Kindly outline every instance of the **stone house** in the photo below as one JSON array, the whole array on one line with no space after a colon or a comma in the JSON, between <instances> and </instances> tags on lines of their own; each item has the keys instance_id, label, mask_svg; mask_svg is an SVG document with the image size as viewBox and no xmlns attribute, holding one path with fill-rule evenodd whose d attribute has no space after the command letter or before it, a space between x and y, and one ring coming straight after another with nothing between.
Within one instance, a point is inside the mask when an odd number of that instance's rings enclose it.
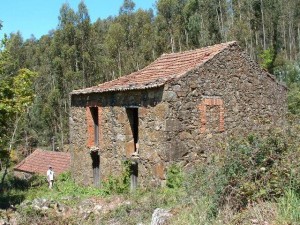
<instances>
[{"instance_id":1,"label":"stone house","mask_svg":"<svg viewBox=\"0 0 300 225\"><path fill-rule=\"evenodd\" d=\"M251 133L264 132L271 128L283 125L286 111L286 87L278 82L273 76L262 69L240 48L236 42L230 42L179 53L165 54L143 69L126 76L95 86L71 92L70 127L70 137L72 149L72 171L75 179L78 183L99 185L100 180L106 179L110 175L119 175L122 171L122 161L131 160L131 182L133 189L137 184L141 186L158 185L162 184L166 178L166 169L175 162L180 162L187 167L201 162L204 155L221 147L231 136L244 135Z\"/></svg>"}]
</instances>

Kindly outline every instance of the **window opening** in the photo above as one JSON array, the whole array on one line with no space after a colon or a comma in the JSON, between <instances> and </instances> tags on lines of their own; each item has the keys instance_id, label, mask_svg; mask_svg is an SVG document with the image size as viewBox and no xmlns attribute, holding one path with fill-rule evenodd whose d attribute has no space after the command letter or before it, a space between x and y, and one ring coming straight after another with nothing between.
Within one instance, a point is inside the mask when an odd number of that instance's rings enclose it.
<instances>
[{"instance_id":1,"label":"window opening","mask_svg":"<svg viewBox=\"0 0 300 225\"><path fill-rule=\"evenodd\" d=\"M134 151L137 152L138 148L138 137L139 139L138 130L139 123L138 114L138 108L128 108L126 109L130 124L132 132L134 144Z\"/></svg>"},{"instance_id":2,"label":"window opening","mask_svg":"<svg viewBox=\"0 0 300 225\"><path fill-rule=\"evenodd\" d=\"M98 146L99 142L99 128L98 113L98 108L96 107L91 107L90 110L93 120L94 128L94 145L97 146Z\"/></svg>"}]
</instances>

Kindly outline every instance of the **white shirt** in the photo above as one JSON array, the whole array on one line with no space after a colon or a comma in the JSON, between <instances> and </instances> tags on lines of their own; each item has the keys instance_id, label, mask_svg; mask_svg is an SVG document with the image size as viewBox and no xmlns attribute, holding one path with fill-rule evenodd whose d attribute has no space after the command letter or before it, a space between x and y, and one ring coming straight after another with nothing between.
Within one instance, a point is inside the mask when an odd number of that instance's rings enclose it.
<instances>
[{"instance_id":1,"label":"white shirt","mask_svg":"<svg viewBox=\"0 0 300 225\"><path fill-rule=\"evenodd\" d=\"M55 180L54 179L54 171L53 171L49 169L48 168L47 175L48 179L51 181Z\"/></svg>"}]
</instances>

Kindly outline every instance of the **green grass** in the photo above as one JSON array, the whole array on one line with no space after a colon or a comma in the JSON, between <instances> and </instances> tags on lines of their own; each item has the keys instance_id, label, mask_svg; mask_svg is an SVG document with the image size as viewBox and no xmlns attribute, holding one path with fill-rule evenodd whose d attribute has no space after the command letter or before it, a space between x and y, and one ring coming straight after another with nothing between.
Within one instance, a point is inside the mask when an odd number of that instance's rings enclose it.
<instances>
[{"instance_id":1,"label":"green grass","mask_svg":"<svg viewBox=\"0 0 300 225\"><path fill-rule=\"evenodd\" d=\"M279 216L278 220L283 223L284 222L290 224L296 225L300 223L300 196L295 191L291 190L287 190L284 196L280 198L279 198L278 202L279 208Z\"/></svg>"}]
</instances>

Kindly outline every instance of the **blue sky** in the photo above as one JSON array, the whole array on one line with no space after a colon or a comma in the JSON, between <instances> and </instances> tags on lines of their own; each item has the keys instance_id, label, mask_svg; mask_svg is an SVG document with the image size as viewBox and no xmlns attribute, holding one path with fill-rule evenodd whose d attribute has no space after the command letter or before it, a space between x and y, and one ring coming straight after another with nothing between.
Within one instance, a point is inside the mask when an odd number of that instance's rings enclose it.
<instances>
[{"instance_id":1,"label":"blue sky","mask_svg":"<svg viewBox=\"0 0 300 225\"><path fill-rule=\"evenodd\" d=\"M30 38L32 33L38 39L49 31L56 28L58 24L59 9L60 9L63 3L68 3L76 11L80 0L0 0L0 19L2 22L3 27L0 31L0 39L3 38L4 33L8 34L20 31L24 39ZM99 18L104 19L111 15L113 16L118 15L119 9L123 2L123 0L85 0L92 22L96 21ZM155 0L133 0L136 4L136 9L141 8L145 9L154 8Z\"/></svg>"}]
</instances>

